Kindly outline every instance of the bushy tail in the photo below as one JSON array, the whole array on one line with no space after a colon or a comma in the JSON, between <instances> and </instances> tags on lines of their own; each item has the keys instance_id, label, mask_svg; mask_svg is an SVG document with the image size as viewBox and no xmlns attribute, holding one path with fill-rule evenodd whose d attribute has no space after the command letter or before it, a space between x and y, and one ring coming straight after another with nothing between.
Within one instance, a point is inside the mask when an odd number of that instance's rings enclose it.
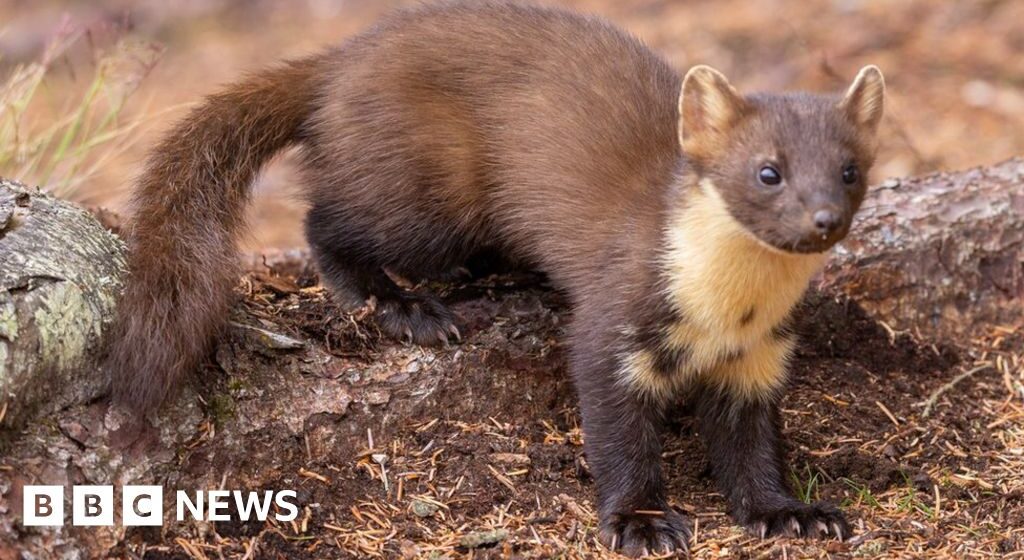
<instances>
[{"instance_id":1,"label":"bushy tail","mask_svg":"<svg viewBox=\"0 0 1024 560\"><path fill-rule=\"evenodd\" d=\"M195 369L210 350L212 341L226 322L232 291L238 275L237 239L244 228L244 218L251 184L265 161L294 141L316 102L316 80L321 71L321 56L294 61L250 77L205 100L166 135L151 155L134 191L134 214L129 226L129 275L106 357L114 399L142 413L160 405L183 375Z\"/></svg>"}]
</instances>

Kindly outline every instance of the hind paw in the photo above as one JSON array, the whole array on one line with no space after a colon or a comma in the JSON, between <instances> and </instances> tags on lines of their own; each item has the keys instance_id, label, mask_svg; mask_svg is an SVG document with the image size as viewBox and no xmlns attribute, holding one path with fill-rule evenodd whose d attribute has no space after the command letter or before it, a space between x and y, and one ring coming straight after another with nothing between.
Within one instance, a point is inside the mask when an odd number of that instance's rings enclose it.
<instances>
[{"instance_id":1,"label":"hind paw","mask_svg":"<svg viewBox=\"0 0 1024 560\"><path fill-rule=\"evenodd\" d=\"M381 330L390 337L403 342L413 343L424 346L446 346L452 338L461 340L460 334L454 323L454 315L434 296L408 293L398 298L378 301L374 313L375 320Z\"/></svg>"}]
</instances>

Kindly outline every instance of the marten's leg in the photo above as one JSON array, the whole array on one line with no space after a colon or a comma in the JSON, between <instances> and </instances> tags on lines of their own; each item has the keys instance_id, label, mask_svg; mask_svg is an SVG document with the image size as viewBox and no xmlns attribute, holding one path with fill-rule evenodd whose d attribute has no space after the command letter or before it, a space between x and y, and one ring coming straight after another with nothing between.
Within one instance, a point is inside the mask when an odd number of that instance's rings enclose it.
<instances>
[{"instance_id":1,"label":"marten's leg","mask_svg":"<svg viewBox=\"0 0 1024 560\"><path fill-rule=\"evenodd\" d=\"M786 481L784 454L779 412L778 393L773 387L755 385L755 379L781 379L783 372L770 373L771 368L784 368L789 341L774 341L771 345L785 350L778 352L753 350L750 354L726 365L697 397L701 433L707 445L712 470L720 490L727 499L732 517L754 534L763 538L776 535L799 537L832 537L843 539L851 535L851 527L838 509L827 503L807 504L795 498Z\"/></svg>"},{"instance_id":2,"label":"marten's leg","mask_svg":"<svg viewBox=\"0 0 1024 560\"><path fill-rule=\"evenodd\" d=\"M687 549L691 532L688 520L668 504L661 462L661 432L664 410L662 405L644 398L624 381L620 371L623 366L620 359L596 333L591 337L579 332L574 338L571 365L581 407L587 462L594 477L598 497L599 537L605 545L626 555L631 556ZM594 326L581 327L578 316L576 329Z\"/></svg>"},{"instance_id":3,"label":"marten's leg","mask_svg":"<svg viewBox=\"0 0 1024 560\"><path fill-rule=\"evenodd\" d=\"M411 292L400 287L384 272L383 268L364 254L337 246L336 239L329 239L336 244L326 244L318 229L307 220L307 235L313 255L323 279L338 304L348 311L366 304L372 297L375 301L373 317L380 329L394 339L422 345L443 345L448 343L450 337L459 338L459 333L454 324L454 316L435 295Z\"/></svg>"}]
</instances>

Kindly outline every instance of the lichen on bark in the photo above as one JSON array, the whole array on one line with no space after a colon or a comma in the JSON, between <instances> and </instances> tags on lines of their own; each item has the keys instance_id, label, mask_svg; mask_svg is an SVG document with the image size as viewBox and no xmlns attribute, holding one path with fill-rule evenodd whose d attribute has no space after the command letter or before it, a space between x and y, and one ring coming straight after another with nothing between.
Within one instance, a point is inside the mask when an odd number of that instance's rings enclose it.
<instances>
[{"instance_id":1,"label":"lichen on bark","mask_svg":"<svg viewBox=\"0 0 1024 560\"><path fill-rule=\"evenodd\" d=\"M18 426L34 413L53 411L65 406L94 398L104 388L103 376L95 373L93 358L103 331L112 319L125 268L124 245L118 238L107 231L85 210L17 183L0 180L0 407L7 406L3 427Z\"/></svg>"}]
</instances>

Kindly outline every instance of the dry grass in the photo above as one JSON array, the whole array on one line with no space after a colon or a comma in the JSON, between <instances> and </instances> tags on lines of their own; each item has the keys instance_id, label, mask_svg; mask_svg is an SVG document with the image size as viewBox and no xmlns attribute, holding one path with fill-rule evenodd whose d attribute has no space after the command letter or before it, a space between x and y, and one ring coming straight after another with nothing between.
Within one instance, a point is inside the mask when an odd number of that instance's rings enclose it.
<instances>
[{"instance_id":1,"label":"dry grass","mask_svg":"<svg viewBox=\"0 0 1024 560\"><path fill-rule=\"evenodd\" d=\"M68 50L89 42L89 35L82 29L65 22L57 31L37 61L13 66L0 80L0 176L13 177L29 184L39 185L58 196L67 197L136 140L141 120L121 118L125 104L160 58L161 49L153 45L123 38L110 49L91 49L92 59L86 68L76 68L67 56ZM71 96L59 82L51 83L51 77L59 69L69 73L80 85L74 88Z\"/></svg>"}]
</instances>

